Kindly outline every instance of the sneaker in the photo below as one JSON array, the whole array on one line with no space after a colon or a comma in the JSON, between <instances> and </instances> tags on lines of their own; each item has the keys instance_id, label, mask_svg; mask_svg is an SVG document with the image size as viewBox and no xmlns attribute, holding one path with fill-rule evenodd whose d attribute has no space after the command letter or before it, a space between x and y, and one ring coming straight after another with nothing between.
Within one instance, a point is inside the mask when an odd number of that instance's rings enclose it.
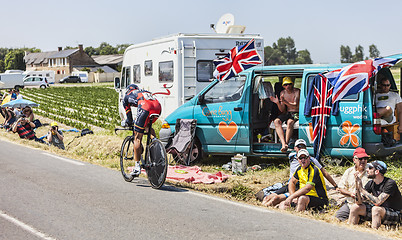
<instances>
[{"instance_id":1,"label":"sneaker","mask_svg":"<svg viewBox=\"0 0 402 240\"><path fill-rule=\"evenodd\" d=\"M141 164L138 162L137 161L131 173L129 174L135 177L138 177L141 173Z\"/></svg>"}]
</instances>

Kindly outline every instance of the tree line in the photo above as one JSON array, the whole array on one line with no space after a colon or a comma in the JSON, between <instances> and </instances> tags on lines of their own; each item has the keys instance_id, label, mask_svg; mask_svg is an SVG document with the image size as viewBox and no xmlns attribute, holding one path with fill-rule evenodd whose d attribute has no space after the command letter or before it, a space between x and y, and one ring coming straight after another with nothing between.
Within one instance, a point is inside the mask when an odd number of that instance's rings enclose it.
<instances>
[{"instance_id":1,"label":"tree line","mask_svg":"<svg viewBox=\"0 0 402 240\"><path fill-rule=\"evenodd\" d=\"M270 46L266 46L264 49L264 65L278 65L301 64L309 64L313 63L310 53L307 49L301 50L296 49L295 41L290 36L285 38L280 38ZM23 60L26 51L29 52L41 52L41 50L36 48L19 48L15 49L11 48L0 48L0 72L11 69L16 69L25 70L25 64ZM126 49L131 44L119 44L114 47L106 42L102 42L98 47L87 46L84 50L89 56L100 55L123 54ZM350 47L346 45L341 45L340 50L340 63L350 63L364 60L368 58L364 56L364 48L360 45L357 46L353 55ZM379 57L380 53L376 45L373 44L369 46L369 58L374 58ZM67 46L63 49L72 49L75 47Z\"/></svg>"}]
</instances>

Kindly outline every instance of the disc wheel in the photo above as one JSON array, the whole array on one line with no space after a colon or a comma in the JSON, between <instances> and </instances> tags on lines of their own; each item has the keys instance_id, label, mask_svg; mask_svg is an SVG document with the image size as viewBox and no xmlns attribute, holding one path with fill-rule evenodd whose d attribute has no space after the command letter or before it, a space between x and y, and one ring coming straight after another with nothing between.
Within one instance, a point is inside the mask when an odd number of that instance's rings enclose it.
<instances>
[{"instance_id":1,"label":"disc wheel","mask_svg":"<svg viewBox=\"0 0 402 240\"><path fill-rule=\"evenodd\" d=\"M155 139L149 144L146 158L149 166L146 170L149 181L151 184L152 188L158 189L163 186L166 178L167 173L168 163L166 151L163 145L159 139Z\"/></svg>"},{"instance_id":2,"label":"disc wheel","mask_svg":"<svg viewBox=\"0 0 402 240\"><path fill-rule=\"evenodd\" d=\"M124 140L121 147L120 160L120 169L123 177L125 181L130 182L135 178L130 173L135 165L134 154L134 137L132 136L127 136Z\"/></svg>"}]
</instances>

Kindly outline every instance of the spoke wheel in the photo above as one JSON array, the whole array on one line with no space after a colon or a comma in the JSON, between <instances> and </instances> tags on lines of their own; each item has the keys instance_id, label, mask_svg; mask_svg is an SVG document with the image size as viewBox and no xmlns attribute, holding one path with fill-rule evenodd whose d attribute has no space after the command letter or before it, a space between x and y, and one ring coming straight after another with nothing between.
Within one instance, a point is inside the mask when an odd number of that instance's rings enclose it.
<instances>
[{"instance_id":1,"label":"spoke wheel","mask_svg":"<svg viewBox=\"0 0 402 240\"><path fill-rule=\"evenodd\" d=\"M127 136L124 140L121 147L120 160L120 169L123 177L125 181L130 182L135 178L130 173L135 165L134 154L134 137L132 136Z\"/></svg>"},{"instance_id":2,"label":"spoke wheel","mask_svg":"<svg viewBox=\"0 0 402 240\"><path fill-rule=\"evenodd\" d=\"M146 170L149 181L154 189L158 189L163 186L166 178L167 172L168 163L166 151L163 145L160 140L154 139L151 144L149 144L147 153L146 160L149 166Z\"/></svg>"}]
</instances>

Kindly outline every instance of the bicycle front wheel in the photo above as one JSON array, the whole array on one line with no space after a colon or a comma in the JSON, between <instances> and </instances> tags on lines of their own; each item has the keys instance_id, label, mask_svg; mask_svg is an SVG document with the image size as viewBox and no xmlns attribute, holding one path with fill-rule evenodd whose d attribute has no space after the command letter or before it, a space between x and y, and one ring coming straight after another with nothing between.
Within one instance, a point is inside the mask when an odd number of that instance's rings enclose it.
<instances>
[{"instance_id":1,"label":"bicycle front wheel","mask_svg":"<svg viewBox=\"0 0 402 240\"><path fill-rule=\"evenodd\" d=\"M166 151L163 145L159 139L155 139L149 144L146 158L150 168L146 168L147 175L150 182L153 188L158 189L163 186L166 178L167 172L168 163L167 158Z\"/></svg>"},{"instance_id":2,"label":"bicycle front wheel","mask_svg":"<svg viewBox=\"0 0 402 240\"><path fill-rule=\"evenodd\" d=\"M124 140L121 147L120 160L120 169L123 177L125 181L130 182L135 178L130 173L135 165L134 154L134 137L132 136L127 136Z\"/></svg>"}]
</instances>

